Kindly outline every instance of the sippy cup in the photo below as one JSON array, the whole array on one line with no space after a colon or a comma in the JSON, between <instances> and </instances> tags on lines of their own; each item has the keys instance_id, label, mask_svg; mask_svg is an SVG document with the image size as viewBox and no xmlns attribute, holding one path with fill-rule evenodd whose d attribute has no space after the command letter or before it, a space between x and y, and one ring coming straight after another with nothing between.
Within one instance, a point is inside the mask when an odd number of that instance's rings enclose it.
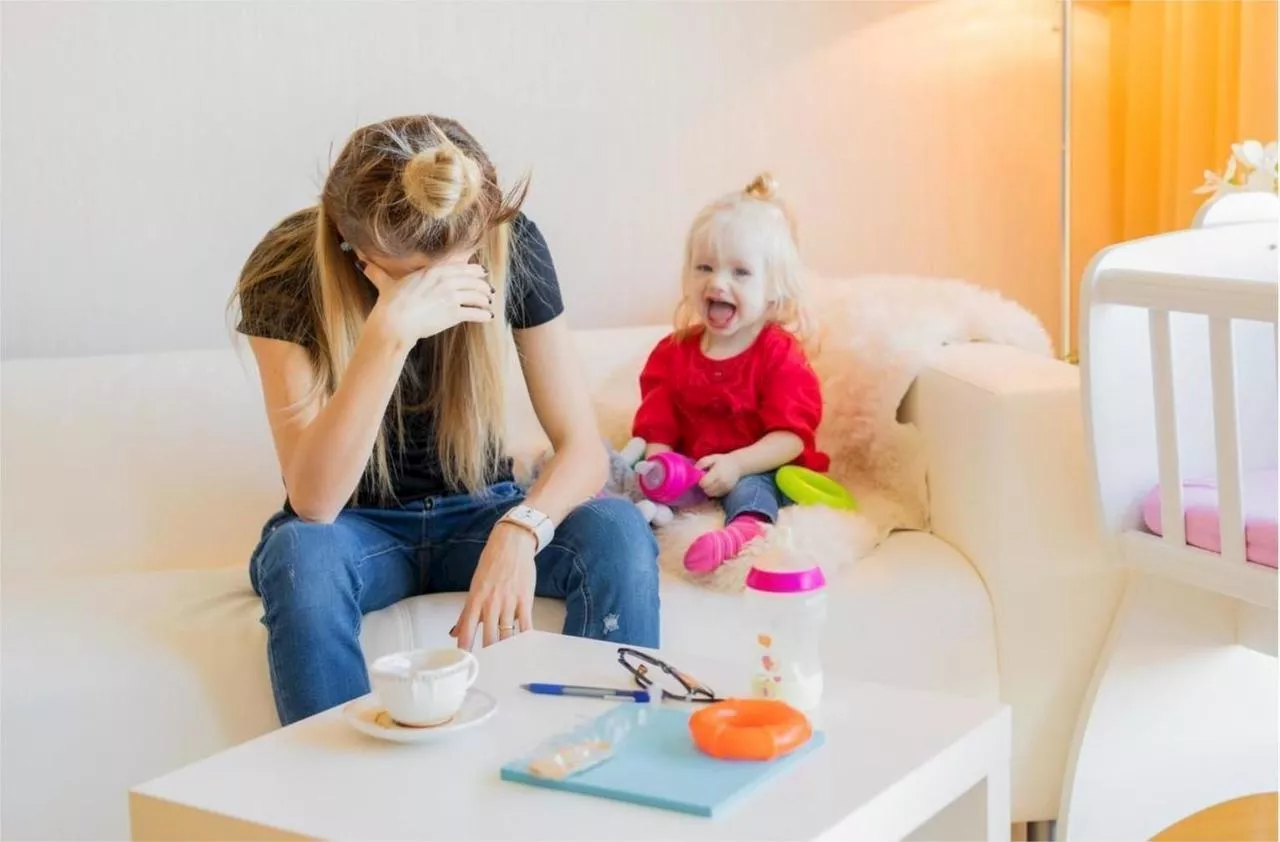
<instances>
[{"instance_id":1,"label":"sippy cup","mask_svg":"<svg viewBox=\"0 0 1280 842\"><path fill-rule=\"evenodd\" d=\"M747 575L745 595L748 601L748 614L755 637L752 643L751 693L756 697L779 699L806 713L814 711L820 704L823 691L823 675L821 661L821 631L826 615L825 578L820 567L788 547L760 556Z\"/></svg>"},{"instance_id":2,"label":"sippy cup","mask_svg":"<svg viewBox=\"0 0 1280 842\"><path fill-rule=\"evenodd\" d=\"M663 452L638 463L635 468L640 488L647 498L654 502L677 508L695 505L707 499L698 484L704 475L688 457L672 452Z\"/></svg>"}]
</instances>

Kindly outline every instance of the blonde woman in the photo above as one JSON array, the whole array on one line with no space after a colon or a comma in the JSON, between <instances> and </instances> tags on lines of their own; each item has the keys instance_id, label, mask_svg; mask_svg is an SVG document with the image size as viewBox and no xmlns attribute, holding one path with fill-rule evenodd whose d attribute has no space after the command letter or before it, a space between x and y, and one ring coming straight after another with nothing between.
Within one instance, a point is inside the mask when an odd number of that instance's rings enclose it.
<instances>
[{"instance_id":1,"label":"blonde woman","mask_svg":"<svg viewBox=\"0 0 1280 842\"><path fill-rule=\"evenodd\" d=\"M250 255L237 286L240 324L258 362L268 416L287 496L283 510L269 520L251 560L251 580L263 602L270 673L280 719L285 725L368 692L367 674L358 639L362 615L423 592L467 591L468 597L452 633L461 647L491 643L530 628L534 594L566 601L564 633L636 645L658 645L657 545L639 512L626 500L592 499L605 480L607 463L585 387L576 370L553 261L539 229L519 211L524 187L503 196L490 158L462 126L446 118L411 115L357 129L332 165L317 206L294 213L269 233ZM556 454L528 493L515 484L503 446L504 336L511 329L536 413Z\"/></svg>"}]
</instances>

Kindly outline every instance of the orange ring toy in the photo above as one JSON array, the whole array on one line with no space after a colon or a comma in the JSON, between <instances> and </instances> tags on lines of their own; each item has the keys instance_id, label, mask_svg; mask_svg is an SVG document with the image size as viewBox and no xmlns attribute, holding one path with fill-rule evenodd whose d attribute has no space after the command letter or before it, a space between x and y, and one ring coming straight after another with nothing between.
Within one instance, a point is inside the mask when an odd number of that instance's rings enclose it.
<instances>
[{"instance_id":1,"label":"orange ring toy","mask_svg":"<svg viewBox=\"0 0 1280 842\"><path fill-rule=\"evenodd\" d=\"M694 743L703 752L718 759L767 761L785 755L808 741L813 734L810 723L805 714L777 699L733 699L712 704L696 712L690 717L689 726Z\"/></svg>"}]
</instances>

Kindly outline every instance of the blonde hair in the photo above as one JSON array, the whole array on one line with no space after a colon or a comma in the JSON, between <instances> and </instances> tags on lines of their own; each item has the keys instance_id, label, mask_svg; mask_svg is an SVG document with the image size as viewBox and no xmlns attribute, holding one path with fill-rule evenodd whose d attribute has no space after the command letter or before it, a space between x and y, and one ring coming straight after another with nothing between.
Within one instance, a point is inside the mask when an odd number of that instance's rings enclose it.
<instances>
[{"instance_id":1,"label":"blonde hair","mask_svg":"<svg viewBox=\"0 0 1280 842\"><path fill-rule=\"evenodd\" d=\"M245 294L272 278L306 276L310 302L306 317L296 327L296 341L310 351L316 387L298 406L327 400L337 389L349 365L365 321L376 300L376 288L357 271L351 255L342 250L343 241L370 254L399 258L417 253L435 257L474 247L495 291L495 313L505 312L511 251L510 222L518 212L528 185L524 181L504 197L492 163L475 139L457 122L437 116L405 116L358 128L334 161L316 206L294 214L273 230L245 264L235 294L243 302ZM450 486L476 492L484 488L492 466L503 450L505 343L503 320L461 324L424 341L428 370L431 374L423 407L434 413L438 455L445 480ZM386 424L379 432L368 468L379 494L388 499L394 490ZM395 437L404 447L403 377L391 400ZM415 380L422 373L406 366L407 377Z\"/></svg>"},{"instance_id":2,"label":"blonde hair","mask_svg":"<svg viewBox=\"0 0 1280 842\"><path fill-rule=\"evenodd\" d=\"M768 318L790 332L803 342L809 342L814 336L813 321L808 309L803 267L800 257L794 217L785 203L779 198L777 181L768 173L762 173L741 190L725 195L704 207L694 219L686 238L682 274L682 297L676 309L674 324L677 336L686 336L700 325L700 307L689 297L696 248L704 237L717 235L718 229L727 223L751 219L754 234L762 239L764 258L764 281L767 299L770 303Z\"/></svg>"}]
</instances>

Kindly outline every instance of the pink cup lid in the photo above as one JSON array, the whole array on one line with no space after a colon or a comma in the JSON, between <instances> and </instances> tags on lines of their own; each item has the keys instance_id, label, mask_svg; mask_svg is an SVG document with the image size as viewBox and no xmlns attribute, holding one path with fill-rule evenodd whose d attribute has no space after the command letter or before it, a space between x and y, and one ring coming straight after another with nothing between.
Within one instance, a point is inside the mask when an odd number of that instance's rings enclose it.
<instances>
[{"instance_id":1,"label":"pink cup lid","mask_svg":"<svg viewBox=\"0 0 1280 842\"><path fill-rule=\"evenodd\" d=\"M746 579L746 586L753 590L772 593L804 593L820 589L826 584L824 575L820 567L816 566L807 569L782 571L765 570L754 567L751 568Z\"/></svg>"}]
</instances>

